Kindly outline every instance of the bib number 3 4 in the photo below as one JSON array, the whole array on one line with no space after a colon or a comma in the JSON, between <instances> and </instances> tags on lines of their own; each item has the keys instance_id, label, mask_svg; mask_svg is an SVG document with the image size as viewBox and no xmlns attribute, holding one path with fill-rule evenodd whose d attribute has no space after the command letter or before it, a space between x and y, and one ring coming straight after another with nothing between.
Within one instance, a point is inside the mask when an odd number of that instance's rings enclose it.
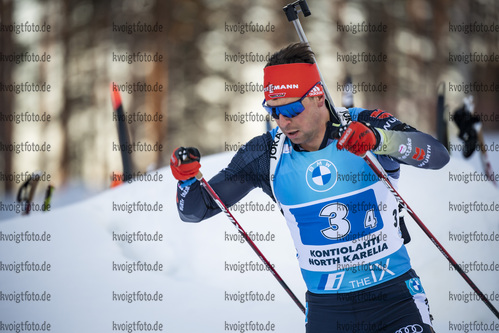
<instances>
[{"instance_id":1,"label":"bib number 3 4","mask_svg":"<svg viewBox=\"0 0 499 333\"><path fill-rule=\"evenodd\" d=\"M342 203L336 202L337 203L332 203L325 206L321 209L319 216L328 218L329 227L321 230L322 235L327 238L333 240L338 240L348 235L351 230L351 222L347 218L349 211L348 206ZM372 229L376 227L377 223L377 218L376 220L374 209L371 209L366 212L364 219L364 227Z\"/></svg>"}]
</instances>

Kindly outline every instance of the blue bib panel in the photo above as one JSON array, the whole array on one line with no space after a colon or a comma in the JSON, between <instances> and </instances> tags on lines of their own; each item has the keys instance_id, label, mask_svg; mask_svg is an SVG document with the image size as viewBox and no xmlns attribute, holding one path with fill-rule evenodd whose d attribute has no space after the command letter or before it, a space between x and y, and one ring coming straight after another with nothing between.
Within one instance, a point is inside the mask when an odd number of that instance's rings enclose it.
<instances>
[{"instance_id":1,"label":"blue bib panel","mask_svg":"<svg viewBox=\"0 0 499 333\"><path fill-rule=\"evenodd\" d=\"M302 152L293 150L290 140L286 138L285 145L276 169L273 181L275 197L280 204L289 227L298 255L299 264L308 290L314 293L341 293L355 291L381 283L401 275L411 269L410 260L403 242L398 225L398 205L394 197L363 159L347 151L338 150L334 143L321 150L312 152Z\"/></svg>"}]
</instances>

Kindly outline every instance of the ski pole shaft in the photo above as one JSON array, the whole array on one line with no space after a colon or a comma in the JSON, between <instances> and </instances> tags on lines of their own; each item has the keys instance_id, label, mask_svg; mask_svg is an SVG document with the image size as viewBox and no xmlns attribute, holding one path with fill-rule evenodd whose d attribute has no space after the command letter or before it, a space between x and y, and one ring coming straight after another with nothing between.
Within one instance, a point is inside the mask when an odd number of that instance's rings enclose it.
<instances>
[{"instance_id":1,"label":"ski pole shaft","mask_svg":"<svg viewBox=\"0 0 499 333\"><path fill-rule=\"evenodd\" d=\"M45 195L44 203L43 206L42 210L45 212L50 210L50 201L51 203L52 194L54 190L54 186L50 185L48 185Z\"/></svg>"},{"instance_id":2,"label":"ski pole shaft","mask_svg":"<svg viewBox=\"0 0 499 333\"><path fill-rule=\"evenodd\" d=\"M127 126L126 119L120 93L118 90L115 90L114 83L110 85L111 91L111 99L114 112L116 112L117 126L118 135L119 143L121 147L129 147L131 143ZM121 154L123 169L123 177L124 181L129 181L132 177L134 168L131 156L127 151L127 149L121 149Z\"/></svg>"},{"instance_id":3,"label":"ski pole shaft","mask_svg":"<svg viewBox=\"0 0 499 333\"><path fill-rule=\"evenodd\" d=\"M31 206L38 183L40 181L41 171L37 171L30 174L28 178L21 186L18 191L16 200L24 205L24 209L23 207L22 215L28 215L31 210Z\"/></svg>"},{"instance_id":4,"label":"ski pole shaft","mask_svg":"<svg viewBox=\"0 0 499 333\"><path fill-rule=\"evenodd\" d=\"M424 224L414 211L410 208L408 204L396 190L390 182L388 178L384 176L385 172L381 172L376 165L370 164L370 161L365 158L366 161L377 175L385 184L395 197L399 204L401 204L418 225L429 238L437 248L469 285L496 317L499 318L499 312L476 285L463 270L446 250L431 232Z\"/></svg>"},{"instance_id":5,"label":"ski pole shaft","mask_svg":"<svg viewBox=\"0 0 499 333\"><path fill-rule=\"evenodd\" d=\"M429 230L396 190L388 179L388 175L372 152L368 151L363 158L373 171L387 187L397 200L406 210L409 214L435 245L445 257L470 286L497 318L499 318L499 312L485 296L476 285L461 268ZM312 50L299 21L298 14L300 10L307 16L311 14L305 0L299 0L295 2L287 5L283 9L286 14L288 21L292 22L296 29L301 42L307 43L310 50ZM326 96L331 106L332 111L340 121L342 125L346 125L351 119L346 109L335 108L320 70L318 69ZM314 57L314 62L317 63Z\"/></svg>"},{"instance_id":6,"label":"ski pole shaft","mask_svg":"<svg viewBox=\"0 0 499 333\"><path fill-rule=\"evenodd\" d=\"M293 23L299 38L302 43L306 43L311 51L312 50L298 17L299 11L303 12L304 16L312 15L305 0L298 0L293 3L286 5L283 9L289 22ZM336 109L332 98L330 94L322 74L318 66L317 67L322 84L326 99L331 107L331 112L337 117L338 117L342 125L346 125L349 121L351 119L349 114L346 110L340 109ZM314 63L318 64L315 57L312 53Z\"/></svg>"},{"instance_id":7,"label":"ski pole shaft","mask_svg":"<svg viewBox=\"0 0 499 333\"><path fill-rule=\"evenodd\" d=\"M234 225L242 236L270 271L279 283L288 294L304 314L305 312L305 308L301 302L287 285L256 245L231 213L211 186L204 178L200 171L196 176L202 186L209 194L219 207L225 214L233 225Z\"/></svg>"},{"instance_id":8,"label":"ski pole shaft","mask_svg":"<svg viewBox=\"0 0 499 333\"><path fill-rule=\"evenodd\" d=\"M495 187L499 187L496 181L494 176L494 172L487 153L487 148L484 146L485 144L483 133L482 129L480 129L477 134L478 136L478 141L480 145L480 149L481 155L480 154L483 169L484 169L486 174L488 177L492 182Z\"/></svg>"},{"instance_id":9,"label":"ski pole shaft","mask_svg":"<svg viewBox=\"0 0 499 333\"><path fill-rule=\"evenodd\" d=\"M480 150L480 157L482 164L483 169L488 177L488 179L492 180L493 185L497 187L497 186L491 164L487 154L487 150L484 145L485 145L483 134L483 127L481 122L478 122L479 126L477 130L477 135L478 143ZM468 111L470 116L474 114L474 107L473 96L471 95L464 98L465 109L469 110Z\"/></svg>"}]
</instances>

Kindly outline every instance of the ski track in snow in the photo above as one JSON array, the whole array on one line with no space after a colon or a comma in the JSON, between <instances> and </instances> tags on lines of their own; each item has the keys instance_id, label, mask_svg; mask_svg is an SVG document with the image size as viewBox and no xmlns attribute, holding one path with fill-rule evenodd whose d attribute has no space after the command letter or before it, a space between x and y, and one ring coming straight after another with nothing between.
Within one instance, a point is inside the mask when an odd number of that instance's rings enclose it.
<instances>
[{"instance_id":1,"label":"ski track in snow","mask_svg":"<svg viewBox=\"0 0 499 333\"><path fill-rule=\"evenodd\" d=\"M159 170L163 177L163 182L135 182L110 189L85 200L58 207L55 197L51 213L39 213L0 221L0 231L6 234L26 231L52 234L51 242L0 242L0 259L4 264L27 261L51 263L51 272L0 272L0 291L5 294L27 291L51 293L51 302L24 302L0 301L0 321L7 323L30 321L51 323L53 332L111 332L113 323L140 321L163 323L163 332L216 332L229 331L230 325L252 321L265 324L274 323L276 332L304 332L303 315L269 272L236 272L227 270L227 265L246 262L261 262L247 244L225 240L225 235L235 235L237 231L223 214L198 224L182 223L178 216L175 204L176 183L167 167ZM472 172L481 168L477 153L467 162L456 152L447 166L437 172L402 166L402 176L398 184L399 192L434 235L458 263L480 262L499 265L499 241L463 243L450 240L449 233L478 232L499 234L498 212L449 212L449 205L472 202L499 203L499 191L489 183L477 182L467 184L449 180L449 173ZM456 331L450 325L474 322L499 323L483 302L474 300L469 302L450 300L452 294L470 293L471 289L457 272L449 268L448 262L406 212L406 223L413 239L407 246L414 268L420 277L428 297L436 332ZM276 210L269 212L232 212L247 232L272 233L275 237L275 242L258 242L258 246L303 303L305 288L297 264L292 243L284 220ZM499 293L499 275L497 271L469 271L468 275L485 294ZM111 300L113 291L117 293L140 291L163 293L163 302L120 302ZM111 204L138 201L163 204L162 212L140 213L115 212ZM163 234L164 242L127 242L112 241L112 234L139 231ZM112 263L138 262L163 263L163 271L126 273L112 270ZM275 302L237 302L225 300L225 293L250 292L275 293ZM228 163L233 154L225 153L202 158L202 171L209 179ZM242 201L269 204L269 198L259 190L255 190ZM499 171L499 153L489 153L493 168ZM499 139L499 135L485 135L487 140ZM499 301L493 301L494 306L499 307Z\"/></svg>"}]
</instances>

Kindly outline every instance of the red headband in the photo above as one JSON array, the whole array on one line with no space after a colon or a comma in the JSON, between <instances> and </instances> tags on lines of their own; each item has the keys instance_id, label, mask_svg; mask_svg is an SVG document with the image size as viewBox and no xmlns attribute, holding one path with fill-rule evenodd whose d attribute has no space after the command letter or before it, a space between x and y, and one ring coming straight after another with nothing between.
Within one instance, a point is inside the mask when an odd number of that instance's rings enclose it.
<instances>
[{"instance_id":1,"label":"red headband","mask_svg":"<svg viewBox=\"0 0 499 333\"><path fill-rule=\"evenodd\" d=\"M266 100L281 98L297 97L300 98L318 82L321 81L319 73L316 64L302 63L294 63L290 64L286 64L270 66L264 68L264 91ZM321 85L317 85L307 96L316 96L323 95L324 93Z\"/></svg>"}]
</instances>

